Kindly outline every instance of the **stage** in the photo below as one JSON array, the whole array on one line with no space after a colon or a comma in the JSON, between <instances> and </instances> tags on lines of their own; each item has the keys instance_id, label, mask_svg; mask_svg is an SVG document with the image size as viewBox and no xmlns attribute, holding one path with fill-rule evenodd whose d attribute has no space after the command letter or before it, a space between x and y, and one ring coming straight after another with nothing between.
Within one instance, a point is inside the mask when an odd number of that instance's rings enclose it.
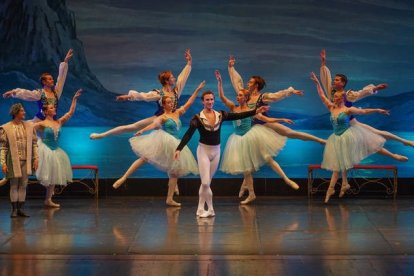
<instances>
[{"instance_id":1,"label":"stage","mask_svg":"<svg viewBox=\"0 0 414 276\"><path fill-rule=\"evenodd\" d=\"M177 197L182 204L181 208L166 207L163 197L110 196L97 199L68 195L56 198L62 205L62 209L44 209L41 198L29 198L26 209L31 218L9 219L10 208L7 198L2 198L0 205L0 274L5 275L116 275L302 275L332 275L336 274L359 275L384 275L389 274L408 275L414 273L414 202L412 197L400 197L395 201L390 198L366 197L338 199L335 195L328 205L322 204L322 197L315 197L310 200L302 196L267 197L261 196L251 205L240 206L236 197L214 197L216 218L199 219L195 216L197 197Z\"/></svg>"}]
</instances>

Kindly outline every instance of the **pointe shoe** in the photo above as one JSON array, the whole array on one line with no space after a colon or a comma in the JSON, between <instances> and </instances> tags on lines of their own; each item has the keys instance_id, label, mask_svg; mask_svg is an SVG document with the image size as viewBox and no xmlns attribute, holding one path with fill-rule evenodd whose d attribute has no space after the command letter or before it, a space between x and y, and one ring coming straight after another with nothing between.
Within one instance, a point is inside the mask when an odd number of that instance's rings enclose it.
<instances>
[{"instance_id":1,"label":"pointe shoe","mask_svg":"<svg viewBox=\"0 0 414 276\"><path fill-rule=\"evenodd\" d=\"M120 178L112 185L114 189L116 189L120 187L126 180L126 178L122 177Z\"/></svg>"},{"instance_id":2,"label":"pointe shoe","mask_svg":"<svg viewBox=\"0 0 414 276\"><path fill-rule=\"evenodd\" d=\"M197 209L196 216L199 217L205 212L207 212L203 209Z\"/></svg>"},{"instance_id":3,"label":"pointe shoe","mask_svg":"<svg viewBox=\"0 0 414 276\"><path fill-rule=\"evenodd\" d=\"M181 205L182 204L175 201L172 199L170 200L166 200L166 204L173 207L180 207Z\"/></svg>"},{"instance_id":4,"label":"pointe shoe","mask_svg":"<svg viewBox=\"0 0 414 276\"><path fill-rule=\"evenodd\" d=\"M175 189L174 194L178 196L179 194L179 190L178 183L175 187Z\"/></svg>"},{"instance_id":5,"label":"pointe shoe","mask_svg":"<svg viewBox=\"0 0 414 276\"><path fill-rule=\"evenodd\" d=\"M335 189L333 188L328 188L328 190L327 190L324 203L328 203L329 200L331 196L335 194Z\"/></svg>"},{"instance_id":6,"label":"pointe shoe","mask_svg":"<svg viewBox=\"0 0 414 276\"><path fill-rule=\"evenodd\" d=\"M45 200L44 203L45 207L56 208L60 208L60 204L54 203L50 198L49 200Z\"/></svg>"},{"instance_id":7,"label":"pointe shoe","mask_svg":"<svg viewBox=\"0 0 414 276\"><path fill-rule=\"evenodd\" d=\"M345 184L347 185L341 187L340 193L339 196L340 198L344 196L346 192L350 189L350 185L349 184Z\"/></svg>"},{"instance_id":8,"label":"pointe shoe","mask_svg":"<svg viewBox=\"0 0 414 276\"><path fill-rule=\"evenodd\" d=\"M245 200L240 202L240 204L244 205L247 204L248 204L256 199L256 196L253 194L249 194L249 195Z\"/></svg>"},{"instance_id":9,"label":"pointe shoe","mask_svg":"<svg viewBox=\"0 0 414 276\"><path fill-rule=\"evenodd\" d=\"M102 134L97 133L94 133L90 134L89 138L92 140L100 139L104 137Z\"/></svg>"},{"instance_id":10,"label":"pointe shoe","mask_svg":"<svg viewBox=\"0 0 414 276\"><path fill-rule=\"evenodd\" d=\"M402 162L406 162L408 161L408 157L398 154L394 154L394 158L399 161Z\"/></svg>"},{"instance_id":11,"label":"pointe shoe","mask_svg":"<svg viewBox=\"0 0 414 276\"><path fill-rule=\"evenodd\" d=\"M298 190L299 189L299 185L295 182L289 179L286 181L285 182L285 183L295 190Z\"/></svg>"},{"instance_id":12,"label":"pointe shoe","mask_svg":"<svg viewBox=\"0 0 414 276\"><path fill-rule=\"evenodd\" d=\"M240 199L243 195L244 195L247 190L248 190L246 186L242 185L240 188L239 195L238 195Z\"/></svg>"},{"instance_id":13,"label":"pointe shoe","mask_svg":"<svg viewBox=\"0 0 414 276\"><path fill-rule=\"evenodd\" d=\"M209 211L205 211L198 217L203 218L214 217L215 215L215 214L214 210L207 210Z\"/></svg>"},{"instance_id":14,"label":"pointe shoe","mask_svg":"<svg viewBox=\"0 0 414 276\"><path fill-rule=\"evenodd\" d=\"M7 178L4 178L0 180L0 187L6 184L7 182Z\"/></svg>"}]
</instances>

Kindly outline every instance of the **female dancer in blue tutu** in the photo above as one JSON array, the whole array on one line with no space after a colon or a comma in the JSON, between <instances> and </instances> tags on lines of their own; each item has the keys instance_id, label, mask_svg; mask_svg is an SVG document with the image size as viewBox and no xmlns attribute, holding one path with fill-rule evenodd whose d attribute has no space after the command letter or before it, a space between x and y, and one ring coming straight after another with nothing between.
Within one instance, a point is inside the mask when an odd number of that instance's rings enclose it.
<instances>
[{"instance_id":1,"label":"female dancer in blue tutu","mask_svg":"<svg viewBox=\"0 0 414 276\"><path fill-rule=\"evenodd\" d=\"M299 188L298 184L289 179L277 162L273 159L285 145L287 138L264 126L259 124L252 125L253 117L249 117L239 120L233 122L235 132L228 139L224 152L220 168L223 172L231 174L244 174L243 184L248 188L249 196L240 204L247 204L251 202L256 198L254 190L252 173L259 170L262 165L267 164L290 186L295 189ZM242 89L237 95L238 107L224 95L221 74L217 69L216 76L218 83L218 89L220 98L225 105L233 112L237 113L251 110L247 105L250 95L248 90ZM270 118L261 114L256 114L255 118L267 123L278 123L282 122L290 124L294 122L288 119L282 119Z\"/></svg>"},{"instance_id":2,"label":"female dancer in blue tutu","mask_svg":"<svg viewBox=\"0 0 414 276\"><path fill-rule=\"evenodd\" d=\"M378 91L382 90L388 87L388 85L384 83L378 84L379 85L370 84L366 86L362 89L358 91L348 90L345 91L346 83L347 85L347 77L343 74L336 74L334 79L331 78L331 73L329 69L326 65L326 50L322 49L320 53L321 62L320 73L321 83L324 90L328 99L332 100L333 94L337 91L344 91L346 96L345 106L350 107L356 102L366 97L371 95L375 95ZM414 141L412 141L405 139L387 131L379 130L373 127L363 123L359 122L355 117L351 116L351 125L357 124L377 134L383 136L387 140L394 140L400 142L404 145L414 147Z\"/></svg>"},{"instance_id":3,"label":"female dancer in blue tutu","mask_svg":"<svg viewBox=\"0 0 414 276\"><path fill-rule=\"evenodd\" d=\"M175 109L174 99L168 96L162 97L163 114L159 116L149 125L136 133L136 137L130 139L131 148L139 158L132 164L122 177L117 180L112 186L116 189L122 185L131 174L144 164L148 162L163 171L167 172L169 177L168 190L166 204L172 206L180 206L181 204L174 201L173 196L177 185L178 177L184 176L190 173L194 174L198 174L197 164L191 152L188 147L184 147L182 158L178 161L173 159L175 150L179 143L178 134L181 127L181 122L179 118L193 103L199 92L205 85L204 80L197 88L185 104L179 108ZM162 127L161 129L151 132L150 134L141 136L144 132Z\"/></svg>"},{"instance_id":4,"label":"female dancer in blue tutu","mask_svg":"<svg viewBox=\"0 0 414 276\"><path fill-rule=\"evenodd\" d=\"M56 107L52 104L47 104L42 107L43 114L45 115L45 119L36 123L35 126L43 142L39 144L38 150L39 162L36 172L36 177L41 184L46 187L46 195L44 203L47 207L59 208L61 206L51 200L54 193L55 185L61 185L65 186L68 182L72 182L72 170L69 158L65 152L60 148L58 142L61 132L61 128L71 117L75 111L78 97L81 96L81 90L78 90L75 94L68 112L58 119L53 119L56 115Z\"/></svg>"},{"instance_id":5,"label":"female dancer in blue tutu","mask_svg":"<svg viewBox=\"0 0 414 276\"><path fill-rule=\"evenodd\" d=\"M326 204L335 192L334 188L339 176L340 171L342 175L342 183L339 197L342 197L350 187L347 181L347 171L362 160L372 154L376 153L380 153L400 161L408 161L407 157L392 153L383 148L385 141L383 137L357 124L352 125L350 122L350 116L355 115L362 115L374 113L378 113L388 115L389 111L382 109L361 109L353 107L345 107L346 95L345 91L337 92L333 95L333 103L327 98L316 75L312 71L311 78L316 85L319 96L324 104L331 113L331 120L334 132L327 140L321 167L328 170L333 171L329 186L325 199Z\"/></svg>"},{"instance_id":6,"label":"female dancer in blue tutu","mask_svg":"<svg viewBox=\"0 0 414 276\"><path fill-rule=\"evenodd\" d=\"M185 50L185 58L187 62L182 71L176 79L171 71L164 71L159 74L158 79L162 86L162 88L158 90L154 90L147 92L138 92L134 90L130 90L128 94L115 97L117 101L143 101L150 102L155 101L158 107L154 115L150 117L128 125L119 126L102 133L92 133L90 136L91 139L100 139L108 136L129 132L138 131L152 123L156 118L164 112L163 106L161 101L164 96L169 96L173 101L173 110L177 109L178 100L184 88L191 71L192 65L192 58L190 49Z\"/></svg>"}]
</instances>

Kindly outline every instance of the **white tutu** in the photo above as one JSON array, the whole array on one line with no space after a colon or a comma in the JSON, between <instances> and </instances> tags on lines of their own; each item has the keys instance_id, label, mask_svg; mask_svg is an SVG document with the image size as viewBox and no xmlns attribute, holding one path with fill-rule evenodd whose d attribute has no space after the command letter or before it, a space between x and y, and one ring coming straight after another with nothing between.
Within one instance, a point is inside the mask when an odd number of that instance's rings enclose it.
<instances>
[{"instance_id":1,"label":"white tutu","mask_svg":"<svg viewBox=\"0 0 414 276\"><path fill-rule=\"evenodd\" d=\"M382 136L376 134L365 128L358 125L352 125L342 135L338 136L334 134L330 135L325 145L323 161L321 167L331 171L344 171L350 169L355 165L368 156L377 152L383 147L385 140Z\"/></svg>"},{"instance_id":2,"label":"white tutu","mask_svg":"<svg viewBox=\"0 0 414 276\"><path fill-rule=\"evenodd\" d=\"M54 149L56 150L52 150L45 144L39 141L38 146L38 151L39 159L38 168L36 172L36 177L41 184L45 186L54 185L67 185L68 182L72 182L73 173L68 155L60 148Z\"/></svg>"},{"instance_id":3,"label":"white tutu","mask_svg":"<svg viewBox=\"0 0 414 276\"><path fill-rule=\"evenodd\" d=\"M256 124L248 132L242 136L233 133L228 140L224 152L221 165L220 170L226 173L233 174L241 174L245 172L251 172L258 171L263 164L267 163L268 159L277 155L286 143L286 137L279 134L265 126Z\"/></svg>"},{"instance_id":4,"label":"white tutu","mask_svg":"<svg viewBox=\"0 0 414 276\"><path fill-rule=\"evenodd\" d=\"M181 151L179 160L174 160L174 154L177 147L180 142L177 138L160 129L161 130L156 130L147 135L130 138L129 141L133 151L137 156L146 158L149 163L155 166L159 169L168 173L178 176L178 177L186 175L190 173L194 174L198 174L198 167L193 155L187 146Z\"/></svg>"}]
</instances>

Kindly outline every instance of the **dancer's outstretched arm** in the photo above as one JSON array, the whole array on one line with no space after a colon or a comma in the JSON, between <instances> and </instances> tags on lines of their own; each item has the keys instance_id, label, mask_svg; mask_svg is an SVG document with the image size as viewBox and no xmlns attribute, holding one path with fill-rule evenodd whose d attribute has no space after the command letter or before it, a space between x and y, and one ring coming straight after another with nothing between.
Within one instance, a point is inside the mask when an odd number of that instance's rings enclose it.
<instances>
[{"instance_id":1,"label":"dancer's outstretched arm","mask_svg":"<svg viewBox=\"0 0 414 276\"><path fill-rule=\"evenodd\" d=\"M76 109L77 101L77 100L81 95L82 89L79 89L75 94L72 100L72 102L69 111L60 118L58 119L61 125L65 124L71 117L74 113Z\"/></svg>"},{"instance_id":2,"label":"dancer's outstretched arm","mask_svg":"<svg viewBox=\"0 0 414 276\"><path fill-rule=\"evenodd\" d=\"M313 72L311 72L311 78L314 82L316 86L318 93L319 96L324 105L329 109L327 110L331 110L332 107L334 107L334 104L329 100L325 94L317 77L315 73Z\"/></svg>"},{"instance_id":3,"label":"dancer's outstretched arm","mask_svg":"<svg viewBox=\"0 0 414 276\"><path fill-rule=\"evenodd\" d=\"M390 113L388 110L376 108L370 108L360 109L362 108L349 107L347 112L348 114L359 115L366 115L374 113L379 113L385 115L389 115Z\"/></svg>"},{"instance_id":4,"label":"dancer's outstretched arm","mask_svg":"<svg viewBox=\"0 0 414 276\"><path fill-rule=\"evenodd\" d=\"M266 116L260 113L255 116L258 119L267 123L281 123L294 124L293 120L285 118L274 118Z\"/></svg>"},{"instance_id":5,"label":"dancer's outstretched arm","mask_svg":"<svg viewBox=\"0 0 414 276\"><path fill-rule=\"evenodd\" d=\"M176 85L176 91L178 95L179 98L184 88L189 76L191 72L192 64L192 58L190 49L187 49L184 55L187 62L185 67L183 68L182 72L178 75Z\"/></svg>"},{"instance_id":6,"label":"dancer's outstretched arm","mask_svg":"<svg viewBox=\"0 0 414 276\"><path fill-rule=\"evenodd\" d=\"M73 57L73 49L69 49L69 50L66 55L64 61L60 63L59 68L59 75L58 75L55 87L55 91L57 94L58 98L60 98L61 94L62 94L68 71L68 64L69 60Z\"/></svg>"},{"instance_id":7,"label":"dancer's outstretched arm","mask_svg":"<svg viewBox=\"0 0 414 276\"><path fill-rule=\"evenodd\" d=\"M303 91L304 90L297 90L292 87L290 87L287 89L281 90L277 92L267 92L263 93L263 102L267 104L273 103L284 99L294 94L294 95L298 95L302 96L304 94Z\"/></svg>"},{"instance_id":8,"label":"dancer's outstretched arm","mask_svg":"<svg viewBox=\"0 0 414 276\"><path fill-rule=\"evenodd\" d=\"M322 49L320 53L321 62L320 73L321 85L326 93L327 98L332 101L332 80L331 73L329 69L326 65L326 50Z\"/></svg>"},{"instance_id":9,"label":"dancer's outstretched arm","mask_svg":"<svg viewBox=\"0 0 414 276\"><path fill-rule=\"evenodd\" d=\"M224 95L224 92L222 82L222 78L220 73L218 69L217 71L216 69L215 74L217 80L219 96L221 100L232 112L235 107L235 104Z\"/></svg>"},{"instance_id":10,"label":"dancer's outstretched arm","mask_svg":"<svg viewBox=\"0 0 414 276\"><path fill-rule=\"evenodd\" d=\"M237 94L240 90L244 88L243 81L242 77L240 75L236 70L234 66L236 61L234 56L230 56L229 58L228 65L228 70L231 82L234 89L236 93Z\"/></svg>"},{"instance_id":11,"label":"dancer's outstretched arm","mask_svg":"<svg viewBox=\"0 0 414 276\"><path fill-rule=\"evenodd\" d=\"M138 131L133 135L135 136L139 136L143 134L144 132L159 128L161 127L161 126L165 121L165 119L163 115L158 117L157 117L153 122L144 128Z\"/></svg>"},{"instance_id":12,"label":"dancer's outstretched arm","mask_svg":"<svg viewBox=\"0 0 414 276\"><path fill-rule=\"evenodd\" d=\"M206 82L204 81L202 81L185 104L178 109L176 110L178 111L180 116L186 112L184 111L187 111L189 107L193 104L199 93L204 87Z\"/></svg>"}]
</instances>

